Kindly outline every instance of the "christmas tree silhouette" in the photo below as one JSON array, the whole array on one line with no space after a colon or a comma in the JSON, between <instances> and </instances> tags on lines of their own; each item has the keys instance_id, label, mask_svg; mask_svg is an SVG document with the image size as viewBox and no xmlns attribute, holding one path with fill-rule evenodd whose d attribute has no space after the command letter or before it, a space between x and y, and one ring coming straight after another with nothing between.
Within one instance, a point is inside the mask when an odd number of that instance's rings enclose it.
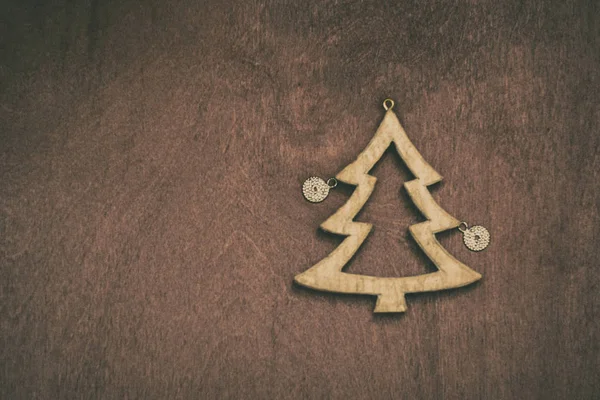
<instances>
[{"instance_id":1,"label":"christmas tree silhouette","mask_svg":"<svg viewBox=\"0 0 600 400\"><path fill-rule=\"evenodd\" d=\"M426 187L441 181L442 177L427 163L409 139L392 109L394 103L389 99L383 104L387 111L384 118L371 141L354 161L337 174L336 179L356 187L349 200L320 226L324 231L347 236L336 249L322 260L294 278L297 283L310 288L323 291L356 294L374 295L378 296L374 312L404 312L406 308L405 293L411 293L435 291L465 286L480 279L481 275L460 262L447 252L435 238L436 233L456 228L460 225L460 221L451 216L436 203ZM374 191L376 179L368 173L392 143L402 159L416 178L403 184L413 202L428 221L409 226L409 232L426 255L439 269L434 272L410 277L378 277L342 272L343 268L360 247L372 229L372 224L352 221Z\"/></svg>"}]
</instances>

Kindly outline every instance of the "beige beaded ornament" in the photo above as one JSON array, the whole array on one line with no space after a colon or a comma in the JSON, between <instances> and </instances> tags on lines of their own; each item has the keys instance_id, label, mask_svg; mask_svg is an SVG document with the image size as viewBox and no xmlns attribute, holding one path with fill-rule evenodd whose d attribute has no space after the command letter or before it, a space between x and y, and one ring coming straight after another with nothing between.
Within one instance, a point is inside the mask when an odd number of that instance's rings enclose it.
<instances>
[{"instance_id":1,"label":"beige beaded ornament","mask_svg":"<svg viewBox=\"0 0 600 400\"><path fill-rule=\"evenodd\" d=\"M303 194L306 199L311 202L316 203L323 201L328 196L330 188L335 188L337 185L337 181L335 178L331 178L326 182L322 179L318 177L311 177L304 182L303 187Z\"/></svg>"},{"instance_id":2,"label":"beige beaded ornament","mask_svg":"<svg viewBox=\"0 0 600 400\"><path fill-rule=\"evenodd\" d=\"M480 279L481 275L456 259L436 240L435 233L458 228L463 234L463 241L469 250L480 251L486 248L490 241L490 233L481 226L469 226L450 215L435 202L427 188L443 178L428 164L409 139L392 109L394 105L393 99L386 99L383 104L386 113L373 138L356 160L326 182L322 178L312 177L303 183L303 193L306 199L312 202L322 202L327 196L330 189L336 186L339 181L356 187L349 200L320 226L324 231L345 236L341 244L330 254L304 272L294 277L298 284L314 289L331 292L373 295L378 297L374 312L404 312L406 308L405 294L450 289L468 285ZM427 220L409 227L409 232L426 255L437 267L437 271L416 276L400 277L381 277L361 275L341 271L366 239L372 228L371 224L353 220L372 194L377 179L368 173L392 143L402 159L416 178L403 184L411 199Z\"/></svg>"},{"instance_id":3,"label":"beige beaded ornament","mask_svg":"<svg viewBox=\"0 0 600 400\"><path fill-rule=\"evenodd\" d=\"M490 235L488 231L485 227L481 226L474 226L469 228L467 223L462 222L458 229L463 233L463 240L466 247L473 251L481 251L485 249L489 244L490 240ZM461 228L463 224L466 228Z\"/></svg>"}]
</instances>

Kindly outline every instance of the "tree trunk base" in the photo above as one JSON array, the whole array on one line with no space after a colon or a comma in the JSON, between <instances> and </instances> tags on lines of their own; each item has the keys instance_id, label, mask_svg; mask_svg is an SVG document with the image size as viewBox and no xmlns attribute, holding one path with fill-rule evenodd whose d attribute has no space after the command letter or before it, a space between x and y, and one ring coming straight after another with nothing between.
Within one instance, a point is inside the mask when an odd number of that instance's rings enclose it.
<instances>
[{"instance_id":1,"label":"tree trunk base","mask_svg":"<svg viewBox=\"0 0 600 400\"><path fill-rule=\"evenodd\" d=\"M396 293L390 294L382 294L378 296L377 302L374 311L376 313L402 312L406 311L407 307L405 298L404 293Z\"/></svg>"}]
</instances>

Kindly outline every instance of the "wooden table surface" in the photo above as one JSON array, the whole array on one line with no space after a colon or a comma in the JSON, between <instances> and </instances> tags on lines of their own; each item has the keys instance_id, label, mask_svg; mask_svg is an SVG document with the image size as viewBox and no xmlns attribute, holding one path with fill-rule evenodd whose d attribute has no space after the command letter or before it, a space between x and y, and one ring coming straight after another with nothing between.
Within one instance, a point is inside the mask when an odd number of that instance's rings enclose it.
<instances>
[{"instance_id":1,"label":"wooden table surface","mask_svg":"<svg viewBox=\"0 0 600 400\"><path fill-rule=\"evenodd\" d=\"M0 13L0 399L287 399L600 399L600 12L597 1L399 1L149 1L3 0ZM422 155L445 179L431 188L435 201L456 218L488 227L493 237L489 249L478 254L467 251L457 231L437 236L451 254L484 276L479 283L457 290L407 296L408 310L402 315L373 315L374 297L326 294L293 285L293 277L330 253L342 239L319 231L318 226L349 198L353 187L339 187L320 205L303 200L300 184L311 174L330 178L355 159L373 135L384 114L381 104L386 97L394 98L399 119ZM346 270L380 276L411 276L435 269L408 234L408 226L423 219L401 185L412 177L395 152L389 150L371 172L379 179L372 197L356 219L374 224L374 230Z\"/></svg>"}]
</instances>

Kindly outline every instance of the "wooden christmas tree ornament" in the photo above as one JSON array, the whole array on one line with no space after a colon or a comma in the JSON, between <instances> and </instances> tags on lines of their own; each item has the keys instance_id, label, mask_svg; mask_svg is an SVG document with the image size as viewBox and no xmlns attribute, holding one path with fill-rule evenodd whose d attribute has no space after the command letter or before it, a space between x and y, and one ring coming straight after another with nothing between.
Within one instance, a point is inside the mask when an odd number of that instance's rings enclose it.
<instances>
[{"instance_id":1,"label":"wooden christmas tree ornament","mask_svg":"<svg viewBox=\"0 0 600 400\"><path fill-rule=\"evenodd\" d=\"M352 163L327 182L317 177L308 178L303 187L303 193L310 202L321 202L338 181L357 186L349 200L320 226L325 231L346 236L342 243L330 254L312 267L294 278L297 283L310 288L323 291L378 296L374 312L404 312L406 308L405 293L436 291L461 287L481 279L481 275L456 259L444 249L435 237L436 233L457 228L463 233L465 245L473 251L481 251L489 244L490 236L488 231L480 226L469 227L446 212L434 200L427 187L440 181L442 177L428 164L410 141L393 110L394 102L387 98L383 104L386 111L384 118L371 141ZM402 159L416 179L403 183L411 199L428 221L409 226L410 234L427 256L439 268L436 272L406 277L377 277L342 272L343 268L357 251L372 229L372 224L352 221L374 191L376 179L368 173L392 143Z\"/></svg>"}]
</instances>

